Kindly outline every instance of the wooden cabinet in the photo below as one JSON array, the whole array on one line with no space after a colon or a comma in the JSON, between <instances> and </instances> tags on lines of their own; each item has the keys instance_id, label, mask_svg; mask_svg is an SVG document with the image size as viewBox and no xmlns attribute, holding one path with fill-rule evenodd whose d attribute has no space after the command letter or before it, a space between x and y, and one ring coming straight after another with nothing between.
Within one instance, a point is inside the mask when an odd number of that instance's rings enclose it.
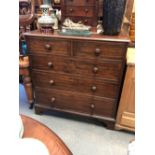
<instances>
[{"instance_id":1,"label":"wooden cabinet","mask_svg":"<svg viewBox=\"0 0 155 155\"><path fill-rule=\"evenodd\" d=\"M128 44L129 40L127 36L123 35L116 36L110 37L98 35L92 35L89 37L81 37L65 36L59 35L55 32L54 34L42 34L36 31L25 34L26 39L28 48L28 52L30 59L31 73L33 86L35 93L35 111L37 114L45 110L53 110L66 112L98 119L105 122L108 128L113 128L115 123L118 103L120 94L121 86L123 79L125 65L126 55L126 51Z\"/></svg>"},{"instance_id":2,"label":"wooden cabinet","mask_svg":"<svg viewBox=\"0 0 155 155\"><path fill-rule=\"evenodd\" d=\"M132 131L136 130L135 129L135 73L134 56L134 49L130 48L128 49L127 58L127 67L124 84L122 92L119 106L117 115L116 128L117 129L124 129Z\"/></svg>"},{"instance_id":3,"label":"wooden cabinet","mask_svg":"<svg viewBox=\"0 0 155 155\"><path fill-rule=\"evenodd\" d=\"M97 0L61 0L62 17L62 21L64 21L65 18L69 18L75 22L77 22L81 21L86 25L97 26L98 16L99 1Z\"/></svg>"}]
</instances>

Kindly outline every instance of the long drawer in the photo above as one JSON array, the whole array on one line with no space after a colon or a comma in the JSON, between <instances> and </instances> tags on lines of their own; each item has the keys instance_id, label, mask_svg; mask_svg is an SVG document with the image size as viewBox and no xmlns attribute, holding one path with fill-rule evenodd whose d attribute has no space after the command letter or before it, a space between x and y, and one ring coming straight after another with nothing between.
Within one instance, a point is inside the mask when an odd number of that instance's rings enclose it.
<instances>
[{"instance_id":1,"label":"long drawer","mask_svg":"<svg viewBox=\"0 0 155 155\"><path fill-rule=\"evenodd\" d=\"M118 61L100 60L94 60L80 59L80 60L69 57L54 56L44 55L30 55L30 67L31 65L32 69L36 69L50 71L55 71L73 74L77 74L79 75L95 77L105 79L116 81L120 81L119 80L121 76L122 68L122 61Z\"/></svg>"},{"instance_id":2,"label":"long drawer","mask_svg":"<svg viewBox=\"0 0 155 155\"><path fill-rule=\"evenodd\" d=\"M89 78L67 74L62 74L55 72L45 72L33 71L32 74L32 79L36 79L33 82L35 86L54 89L65 90L77 92L87 93L88 94L110 98L117 98L118 96L119 89L118 84L109 82L106 82L102 80L96 80L95 78L87 77Z\"/></svg>"},{"instance_id":3,"label":"long drawer","mask_svg":"<svg viewBox=\"0 0 155 155\"><path fill-rule=\"evenodd\" d=\"M112 99L108 99L101 97L95 97L93 96L80 93L76 93L69 91L65 91L53 89L52 90L48 89L40 88L35 88L36 96L36 104L39 104L50 108L57 109L67 110L72 111L89 114L94 115L110 117L115 117L114 115L115 111L116 101Z\"/></svg>"}]
</instances>

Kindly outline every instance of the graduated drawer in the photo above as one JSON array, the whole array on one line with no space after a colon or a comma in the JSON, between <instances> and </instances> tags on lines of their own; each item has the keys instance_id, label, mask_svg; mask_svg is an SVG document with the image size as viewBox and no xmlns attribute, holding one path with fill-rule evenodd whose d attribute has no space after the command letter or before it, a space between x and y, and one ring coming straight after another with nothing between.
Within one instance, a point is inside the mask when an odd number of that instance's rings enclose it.
<instances>
[{"instance_id":1,"label":"graduated drawer","mask_svg":"<svg viewBox=\"0 0 155 155\"><path fill-rule=\"evenodd\" d=\"M28 43L27 41L29 53L37 53L35 54L42 53L46 54L59 55L64 55L69 56L70 54L70 49L71 51L70 46L71 48L70 42L63 40L56 39L50 38L51 39L45 38L32 38L29 40L28 38Z\"/></svg>"},{"instance_id":2,"label":"graduated drawer","mask_svg":"<svg viewBox=\"0 0 155 155\"><path fill-rule=\"evenodd\" d=\"M63 0L64 2L63 1L64 5L71 6L93 6L96 0Z\"/></svg>"},{"instance_id":3,"label":"graduated drawer","mask_svg":"<svg viewBox=\"0 0 155 155\"><path fill-rule=\"evenodd\" d=\"M92 42L86 41L88 42L84 41L86 42L76 42L74 45L75 49L75 53L73 54L77 57L91 58L95 59L93 58L110 58L114 59L115 58L119 58L119 59L125 56L126 46L125 44L121 43L104 42Z\"/></svg>"},{"instance_id":4,"label":"graduated drawer","mask_svg":"<svg viewBox=\"0 0 155 155\"><path fill-rule=\"evenodd\" d=\"M72 58L56 56L40 55L30 55L30 65L32 69L37 69L49 71L55 71L73 74L83 75L86 76L90 76L104 79L116 81L119 81L121 77L122 69L122 62L118 60L119 61L96 60L92 61L92 60L90 61L86 59L80 59L80 60Z\"/></svg>"},{"instance_id":5,"label":"graduated drawer","mask_svg":"<svg viewBox=\"0 0 155 155\"><path fill-rule=\"evenodd\" d=\"M53 89L52 90L40 88L35 88L36 102L36 104L39 104L50 108L62 110L67 111L73 111L81 113L91 114L109 117L114 117L114 113L116 104L115 105L116 101L112 99L108 99L101 97L95 97L81 93L75 93L70 91L66 91Z\"/></svg>"},{"instance_id":6,"label":"graduated drawer","mask_svg":"<svg viewBox=\"0 0 155 155\"><path fill-rule=\"evenodd\" d=\"M33 81L32 81L35 86L47 88L71 91L85 93L93 95L105 97L110 98L117 98L118 96L118 84L101 80L97 80L93 78L89 77L89 78L81 76L72 75L68 74L62 74L55 72L46 72L34 71L33 69L32 73L32 77Z\"/></svg>"},{"instance_id":7,"label":"graduated drawer","mask_svg":"<svg viewBox=\"0 0 155 155\"><path fill-rule=\"evenodd\" d=\"M72 7L74 6L70 7L67 6L66 9L66 14L65 12L66 16L77 16L88 17L92 17L94 14L94 10L93 9L95 8L91 7L86 6L88 7Z\"/></svg>"}]
</instances>

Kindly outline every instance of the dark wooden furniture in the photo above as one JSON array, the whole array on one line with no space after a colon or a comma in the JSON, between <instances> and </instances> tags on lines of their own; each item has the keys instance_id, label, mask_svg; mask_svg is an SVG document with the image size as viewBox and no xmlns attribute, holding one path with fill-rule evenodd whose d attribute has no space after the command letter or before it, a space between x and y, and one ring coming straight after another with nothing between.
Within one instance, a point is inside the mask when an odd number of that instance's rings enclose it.
<instances>
[{"instance_id":1,"label":"dark wooden furniture","mask_svg":"<svg viewBox=\"0 0 155 155\"><path fill-rule=\"evenodd\" d=\"M35 5L35 1L33 0L19 0L19 75L22 76L24 86L30 107L31 108L33 107L34 99L33 95L32 86L31 80L29 72L29 60L28 56L25 55L22 51L23 51L22 47L22 43L25 42L23 34L24 32L32 30L31 29L31 25L33 22L35 18L35 11L34 7Z\"/></svg>"},{"instance_id":2,"label":"dark wooden furniture","mask_svg":"<svg viewBox=\"0 0 155 155\"><path fill-rule=\"evenodd\" d=\"M23 138L34 138L39 140L43 142L47 147L49 151L49 155L72 155L71 151L68 148L60 138L51 130L46 126L39 122L29 117L22 115L21 116L23 122L24 128Z\"/></svg>"},{"instance_id":3,"label":"dark wooden furniture","mask_svg":"<svg viewBox=\"0 0 155 155\"><path fill-rule=\"evenodd\" d=\"M23 80L23 83L27 97L28 101L30 105L30 109L33 108L34 98L32 89L32 85L29 71L29 60L28 56L24 57L20 56L19 61L19 75L21 75Z\"/></svg>"},{"instance_id":4,"label":"dark wooden furniture","mask_svg":"<svg viewBox=\"0 0 155 155\"><path fill-rule=\"evenodd\" d=\"M113 36L93 35L89 37L81 37L63 36L59 35L55 32L53 35L49 34L42 34L37 31L33 31L35 32L25 33L28 49L30 59L31 73L35 94L35 112L38 114L43 111L47 109L67 112L99 119L107 123L108 128L114 128L115 120L119 98L121 91L121 85L124 72L126 51L129 40L126 35Z\"/></svg>"},{"instance_id":5,"label":"dark wooden furniture","mask_svg":"<svg viewBox=\"0 0 155 155\"><path fill-rule=\"evenodd\" d=\"M97 26L98 16L99 1L97 0L61 0L62 19L62 23L64 20L64 19L68 17L69 18L75 22L81 21L86 25Z\"/></svg>"},{"instance_id":6,"label":"dark wooden furniture","mask_svg":"<svg viewBox=\"0 0 155 155\"><path fill-rule=\"evenodd\" d=\"M127 54L127 68L126 72L125 79L122 92L119 106L117 116L116 125L116 129L122 130L121 129L132 131L135 131L135 68L134 55L135 53L134 48L129 48Z\"/></svg>"}]
</instances>

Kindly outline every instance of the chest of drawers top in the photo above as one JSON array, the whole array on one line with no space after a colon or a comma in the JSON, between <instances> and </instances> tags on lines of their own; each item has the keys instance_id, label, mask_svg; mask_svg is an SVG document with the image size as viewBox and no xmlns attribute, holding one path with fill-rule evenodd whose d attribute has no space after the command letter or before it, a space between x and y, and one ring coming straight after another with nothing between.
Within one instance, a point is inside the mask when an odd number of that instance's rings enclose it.
<instances>
[{"instance_id":1,"label":"chest of drawers top","mask_svg":"<svg viewBox=\"0 0 155 155\"><path fill-rule=\"evenodd\" d=\"M77 41L78 40L83 41L87 40L85 41L98 41L103 42L103 41L112 43L113 42L120 43L118 42L125 43L129 43L130 41L128 34L122 31L119 35L109 36L110 35L105 35L95 34L95 33L87 37L88 36L71 36L59 35L56 30L53 34L49 33L41 33L37 30L29 32L25 32L24 35L25 37L29 37L33 38L34 37L41 38L45 39L43 38L50 39L57 39L61 40L59 39L73 40Z\"/></svg>"}]
</instances>

